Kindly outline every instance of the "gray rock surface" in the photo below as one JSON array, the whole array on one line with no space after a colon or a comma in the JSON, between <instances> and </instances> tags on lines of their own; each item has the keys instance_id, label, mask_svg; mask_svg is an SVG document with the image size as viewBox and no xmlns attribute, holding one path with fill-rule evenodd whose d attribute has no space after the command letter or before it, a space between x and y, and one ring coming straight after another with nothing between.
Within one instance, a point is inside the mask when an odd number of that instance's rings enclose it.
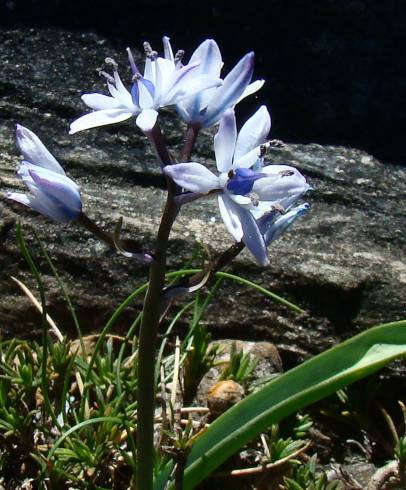
<instances>
[{"instance_id":1,"label":"gray rock surface","mask_svg":"<svg viewBox=\"0 0 406 490\"><path fill-rule=\"evenodd\" d=\"M135 9L132 0L98 0L96 9L92 2L49 0L2 0L0 4L0 26L54 26L83 31L95 31L108 37L119 48L147 40L160 47L162 34L170 35L176 49L184 48L187 56L201 40L212 36L218 43L224 56L226 70L244 54L252 49L255 53L255 75L267 81L257 97L271 107L273 118L273 137L301 143L317 142L325 144L342 144L363 149L385 161L405 163L404 129L406 124L406 65L402 62L406 57L406 9L403 1L361 0L312 0L310 9L308 2L301 0L250 0L241 7L230 1L208 0L202 3L191 0L137 2ZM244 102L239 109L249 113L250 104Z\"/></svg>"},{"instance_id":2,"label":"gray rock surface","mask_svg":"<svg viewBox=\"0 0 406 490\"><path fill-rule=\"evenodd\" d=\"M382 163L361 151L343 147L286 144L283 148L272 147L269 157L272 162L293 164L307 176L314 189L307 197L313 209L270 249L271 265L265 269L258 268L247 253L242 253L230 268L235 273L253 280L308 310L310 315L299 317L244 286L227 281L206 316L215 336L274 341L282 351L284 362L288 364L327 347L363 328L404 317L404 301L406 289L405 240L405 168ZM118 54L105 40L91 34L75 34L57 31L30 32L23 37L20 31L3 31L0 35L0 191L22 188L14 175L19 159L14 140L14 124L18 122L34 130L81 187L86 212L109 230L120 215L124 217L125 234L148 248L152 246L164 197L163 184L154 156L132 121L68 136L67 129L70 121L86 110L79 97L84 92L106 90L95 71L106 56L113 56L121 62L123 77L129 82L130 74L126 72L124 51ZM18 219L34 226L50 252L60 273L66 281L85 331L98 331L118 303L146 279L146 268L115 254L74 224L61 226L2 198L0 202L0 328L5 336L23 335L32 336L38 332L39 322L33 308L9 278L15 275L33 288L34 283L15 245L15 225ZM221 222L214 198L207 198L184 207L173 229L170 250L170 269L179 268L196 248L196 240L205 244L214 256L233 243ZM64 330L72 333L72 323L55 279L50 275L28 231L27 237L44 274L50 312ZM164 111L164 127L168 142L176 151L182 145L182 131L173 112ZM202 162L212 163L211 135L205 134L197 145L194 158ZM120 319L119 328L126 330L137 309L137 304Z\"/></svg>"}]
</instances>

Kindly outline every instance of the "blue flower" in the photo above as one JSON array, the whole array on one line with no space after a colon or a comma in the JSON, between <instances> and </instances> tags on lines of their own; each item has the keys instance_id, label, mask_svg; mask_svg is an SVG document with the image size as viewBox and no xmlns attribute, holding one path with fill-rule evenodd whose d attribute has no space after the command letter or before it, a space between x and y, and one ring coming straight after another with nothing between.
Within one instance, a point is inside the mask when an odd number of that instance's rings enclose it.
<instances>
[{"instance_id":1,"label":"blue flower","mask_svg":"<svg viewBox=\"0 0 406 490\"><path fill-rule=\"evenodd\" d=\"M70 134L89 128L120 122L136 115L136 124L145 132L151 131L155 124L159 108L179 103L184 99L209 88L217 87L222 83L218 76L202 73L199 69L200 60L194 60L183 67L180 61L180 56L174 56L168 37L163 37L165 58L157 56L157 52L153 51L148 43L144 43L146 57L144 73L140 72L134 61L131 51L127 48L133 79L131 92L125 87L117 71L117 64L111 59L105 60L113 67L113 77L101 71L106 78L110 96L94 93L81 95L83 102L94 111L75 120L70 127Z\"/></svg>"},{"instance_id":2,"label":"blue flower","mask_svg":"<svg viewBox=\"0 0 406 490\"><path fill-rule=\"evenodd\" d=\"M266 107L262 106L243 126L237 136L234 109L228 109L220 121L219 129L214 139L214 145L218 175L199 163L191 162L166 166L163 171L174 180L179 186L188 191L199 194L217 193L220 212L223 220L228 230L237 242L242 241L254 256L259 264L266 266L269 262L267 246L283 232L305 208L284 214L309 187L305 179L297 169L284 165L272 165L262 166L262 154L261 147L265 142L270 129L270 117Z\"/></svg>"},{"instance_id":3,"label":"blue flower","mask_svg":"<svg viewBox=\"0 0 406 490\"><path fill-rule=\"evenodd\" d=\"M262 235L263 235L265 243L268 246L283 234L286 229L299 217L307 213L311 206L307 203L305 203L290 209L282 215L276 207L269 212L263 214L261 218L257 220L258 225Z\"/></svg>"},{"instance_id":4,"label":"blue flower","mask_svg":"<svg viewBox=\"0 0 406 490\"><path fill-rule=\"evenodd\" d=\"M239 101L260 89L265 82L261 79L250 84L253 72L254 53L250 52L241 59L225 78L222 85L197 93L190 97L183 99L177 106L179 112L184 121L192 125L205 128L210 127L217 123L221 118L226 110L235 106ZM209 39L205 41L196 49L191 58L189 63L194 63L200 61L199 65L196 71L200 74L216 78L219 78L223 63L220 51L218 46L214 40Z\"/></svg>"},{"instance_id":5,"label":"blue flower","mask_svg":"<svg viewBox=\"0 0 406 490\"><path fill-rule=\"evenodd\" d=\"M29 189L29 194L14 192L7 192L6 197L23 204L47 216L56 221L65 222L76 219L82 210L82 204L78 186L67 176L61 166L34 133L21 125L17 125L16 136L23 160L17 173L19 177Z\"/></svg>"}]
</instances>

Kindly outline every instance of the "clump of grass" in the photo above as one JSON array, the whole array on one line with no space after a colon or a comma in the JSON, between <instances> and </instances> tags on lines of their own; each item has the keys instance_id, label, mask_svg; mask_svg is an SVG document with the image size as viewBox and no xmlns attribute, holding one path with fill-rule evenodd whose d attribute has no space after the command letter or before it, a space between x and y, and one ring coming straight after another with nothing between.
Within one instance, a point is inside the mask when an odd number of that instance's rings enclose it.
<instances>
[{"instance_id":1,"label":"clump of grass","mask_svg":"<svg viewBox=\"0 0 406 490\"><path fill-rule=\"evenodd\" d=\"M137 404L136 400L138 343L136 334L142 315L137 316L124 337L112 335L111 331L125 309L134 299L146 290L146 285L142 285L120 304L99 334L84 337L69 294L69 289L57 272L51 259L35 232L37 242L50 272L56 277L78 335L76 340L66 338L46 311L46 294L41 275L27 246L20 225L17 232L19 246L37 282L40 299L20 281L15 281L42 314L42 342L13 339L0 343L0 478L16 489L28 484L36 488L46 488L115 489L132 488L135 484ZM182 414L188 412L187 406L192 402L203 376L213 367L219 354L218 347L210 345L211 336L202 320L203 316L225 277L219 276L212 287L205 292L199 291L191 302L162 323L163 334L156 362L156 391L160 394L162 403L156 414L156 428L160 438L156 453L156 469L163 468L170 459L176 461L174 481L180 473L182 454L186 454L195 436L206 422L207 408L186 420ZM234 348L231 353L226 375L240 382L247 381L256 364L250 357ZM176 351L167 347L174 341L172 332L180 318L190 323L186 335ZM175 279L196 270L185 269L169 275Z\"/></svg>"},{"instance_id":2,"label":"clump of grass","mask_svg":"<svg viewBox=\"0 0 406 490\"><path fill-rule=\"evenodd\" d=\"M42 314L42 342L14 339L0 342L0 482L7 490L38 489L57 490L66 488L103 490L136 489L137 430L138 343L137 332L143 314L138 314L123 337L112 334L112 330L126 308L140 295L146 291L147 284L141 285L120 304L98 334L84 337L66 286L56 270L50 257L37 237L43 257L51 273L56 277L78 335L77 339L67 339L47 313L46 294L41 275L32 257L19 226L17 233L20 248L38 284L39 298L19 281L15 281ZM181 490L184 467L194 442L209 427L210 415L206 406L192 406L202 379L217 362L221 352L211 341L211 336L202 318L224 280L239 280L237 276L219 272L213 285L197 292L187 304L179 309L169 306L160 323L161 337L155 364L155 390L158 398L154 415L155 439L155 473L158 479L171 482L176 490ZM240 488L260 488L265 478L272 481L282 490L340 490L340 482L328 482L325 475L316 464L316 456L309 456L312 446L310 432L312 421L309 416L295 414L282 428L277 424L247 444L211 478L230 479L248 477L248 487L244 483ZM247 392L251 391L256 381L251 378L258 361L233 344L227 364L220 378L243 384ZM393 460L403 482L406 457L404 432L397 434L387 415L388 424L393 435ZM340 403L351 403L354 421L360 425L366 420L357 397L349 397L350 390L339 391ZM196 269L185 269L167 274L169 280L196 273ZM174 331L180 319L187 328L182 341ZM247 286L263 291L254 284L245 281ZM291 303L280 301L287 307Z\"/></svg>"}]
</instances>

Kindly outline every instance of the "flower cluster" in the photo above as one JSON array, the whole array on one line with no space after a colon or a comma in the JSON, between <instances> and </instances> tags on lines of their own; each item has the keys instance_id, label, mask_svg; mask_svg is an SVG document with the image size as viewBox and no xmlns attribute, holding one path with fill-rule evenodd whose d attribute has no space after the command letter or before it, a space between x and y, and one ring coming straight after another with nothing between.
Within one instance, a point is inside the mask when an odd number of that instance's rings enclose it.
<instances>
[{"instance_id":1,"label":"flower cluster","mask_svg":"<svg viewBox=\"0 0 406 490\"><path fill-rule=\"evenodd\" d=\"M265 143L270 127L270 117L266 107L262 106L243 126L237 135L234 109L226 110L220 122L219 129L214 139L214 145L218 175L216 175L203 165L195 162L182 163L166 166L163 171L174 180L179 186L188 191L200 194L216 192L221 216L228 230L237 242L242 241L261 265L268 265L267 246L280 235L282 231L307 209L307 205L292 208L292 206L309 188L304 177L295 168L284 165L271 165L263 166L262 148Z\"/></svg>"},{"instance_id":2,"label":"flower cluster","mask_svg":"<svg viewBox=\"0 0 406 490\"><path fill-rule=\"evenodd\" d=\"M159 153L164 174L174 182L179 191L178 202L186 202L208 194L216 194L221 216L227 229L237 242L243 242L260 265L269 264L267 246L309 208L308 204L296 205L297 201L310 187L297 169L286 165L264 164L268 134L272 125L267 107L261 106L245 123L238 133L234 108L238 101L262 88L263 80L252 82L254 53L247 53L222 80L221 73L223 63L220 51L215 41L208 38L195 51L186 65L182 64L183 50L174 54L168 37L163 37L164 54L161 58L148 43L144 43L145 57L144 71L140 71L129 48L127 49L132 75L132 86L127 90L120 77L116 61L106 57L106 63L113 73L99 72L105 77L110 95L91 93L82 95L83 102L93 111L78 118L70 126L70 134L90 128L120 122L135 116L136 125L154 141L152 130L158 126L158 112L161 107L174 105L183 121L197 134L199 130L219 124L214 140L214 150L218 174L199 163L185 160L180 163L170 161L169 152ZM68 221L83 216L81 200L78 188L33 132L21 126L17 126L17 139L23 158L18 174L29 190L29 194L10 192L7 197L24 204L57 221ZM166 162L162 155L168 155Z\"/></svg>"}]
</instances>

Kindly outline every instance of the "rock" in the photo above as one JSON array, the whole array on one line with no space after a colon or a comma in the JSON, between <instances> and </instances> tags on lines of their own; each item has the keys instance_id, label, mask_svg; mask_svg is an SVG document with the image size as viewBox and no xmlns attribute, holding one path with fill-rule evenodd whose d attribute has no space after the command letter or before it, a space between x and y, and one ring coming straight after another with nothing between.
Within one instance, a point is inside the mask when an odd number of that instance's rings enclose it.
<instances>
[{"instance_id":1,"label":"rock","mask_svg":"<svg viewBox=\"0 0 406 490\"><path fill-rule=\"evenodd\" d=\"M369 484L377 469L374 464L364 461L358 461L353 463L340 465L336 464L332 465L332 469L326 471L329 481L334 481L338 480L343 482L346 484L345 488L349 487L352 488L362 488L369 489Z\"/></svg>"},{"instance_id":2,"label":"rock","mask_svg":"<svg viewBox=\"0 0 406 490\"><path fill-rule=\"evenodd\" d=\"M257 77L266 79L266 84L257 97L271 106L273 121L273 137L299 142L337 143L362 148L385 161L406 162L406 148L404 142L404 129L406 121L406 65L399 60L405 60L406 32L404 28L406 10L402 1L383 2L379 0L321 0L313 1L310 9L308 2L275 0L265 2L258 0L244 4L242 23L242 10L226 2L202 2L197 6L195 0L178 0L175 5L171 2L140 2L135 9L128 0L99 0L97 7L81 2L62 2L58 0L4 0L0 5L0 25L33 27L62 26L85 32L91 30L104 34L118 46L133 46L145 40L151 41L156 48L160 47L162 34L171 36L174 49L186 49L186 59L201 40L210 36L217 40L224 56L225 70L229 70L242 55L251 50L255 51L255 72ZM243 103L241 110L250 110L250 104ZM60 56L66 56L66 52L60 50Z\"/></svg>"},{"instance_id":3,"label":"rock","mask_svg":"<svg viewBox=\"0 0 406 490\"><path fill-rule=\"evenodd\" d=\"M397 320L403 316L406 287L405 244L405 168L384 164L362 151L343 147L288 144L271 150L269 157L272 162L293 164L306 175L314 189L306 198L313 205L309 215L299 221L270 249L271 265L265 269L259 268L245 251L230 267L231 272L254 281L306 309L309 315L298 316L256 291L227 280L204 317L215 336L272 341L281 352L285 368L310 355L325 349L360 330L381 322ZM35 131L63 165L67 172L81 187L86 212L110 231L119 217L124 216L124 233L147 248L152 247L164 198L163 182L152 152L132 121L87 131L73 136L67 134L68 123L86 110L78 95L85 92L106 90L94 70L107 55L125 64L124 51L118 52L104 39L92 34L69 33L55 30L22 32L16 30L0 32L0 191L22 188L14 174L19 161L14 141L14 126L17 121ZM35 284L15 245L15 224L19 220L34 227L45 244L67 286L83 329L87 332L99 331L120 302L146 279L146 268L112 252L75 224L58 225L18 205L2 199L0 213L0 258L3 265L0 278L0 315L3 336L37 336L40 326L39 315L10 279L15 275L35 291ZM221 221L215 200L208 198L184 206L171 235L169 269L175 270L184 265L199 241L208 247L213 257L233 243ZM42 259L32 233L26 229L27 241L43 273L50 313L64 332L75 333L58 285ZM176 152L182 145L182 131L173 112L163 110L165 133L170 144ZM205 134L196 146L195 160L212 163L211 134ZM116 330L125 331L138 311L140 299L120 318ZM127 83L130 76L122 69Z\"/></svg>"},{"instance_id":4,"label":"rock","mask_svg":"<svg viewBox=\"0 0 406 490\"><path fill-rule=\"evenodd\" d=\"M283 372L283 367L279 352L276 346L270 342L260 341L245 341L226 339L211 341L206 352L216 349L217 353L215 364L203 377L199 384L194 402L199 406L209 406L212 412L216 412L211 405L216 405L216 396L212 404L213 397L212 390L219 386L222 388L220 377L230 360L230 354L231 350L235 345L235 352L238 353L242 351L250 356L250 360L255 363L255 367L249 377L242 382L243 388L248 393L255 391L273 376ZM222 398L223 397L219 396L220 399L219 404L221 408ZM223 391L215 389L213 394ZM235 391L239 391L237 386ZM216 410L221 413L220 409Z\"/></svg>"},{"instance_id":5,"label":"rock","mask_svg":"<svg viewBox=\"0 0 406 490\"><path fill-rule=\"evenodd\" d=\"M224 380L218 382L210 388L207 398L207 405L210 410L211 417L213 418L217 417L234 405L241 401L245 393L243 387L238 383L232 380Z\"/></svg>"}]
</instances>

